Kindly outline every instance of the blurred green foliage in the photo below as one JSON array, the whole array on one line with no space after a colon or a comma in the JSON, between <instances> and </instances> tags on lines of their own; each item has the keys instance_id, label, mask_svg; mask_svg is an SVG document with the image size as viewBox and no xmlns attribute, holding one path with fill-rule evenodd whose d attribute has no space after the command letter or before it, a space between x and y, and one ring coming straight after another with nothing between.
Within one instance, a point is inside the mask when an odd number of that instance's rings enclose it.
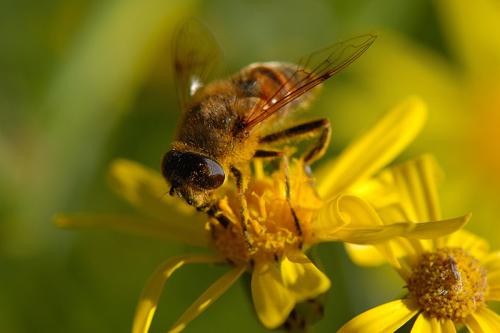
<instances>
[{"instance_id":1,"label":"blurred green foliage","mask_svg":"<svg viewBox=\"0 0 500 333\"><path fill-rule=\"evenodd\" d=\"M168 147L179 113L170 70L170 42L172 31L180 20L193 16L199 17L211 28L225 51L227 75L250 62L268 60L291 60L336 40L369 31L392 30L454 62L446 45L431 1L364 0L264 1L109 0L103 1L59 0L35 1L0 0L0 190L0 332L125 332L130 330L136 300L148 276L161 261L172 255L196 250L173 244L96 230L72 232L56 229L51 221L54 214L63 211L126 212L131 209L114 197L106 186L105 176L108 163L118 157L133 159L157 169L162 154ZM402 294L401 283L389 268L363 269L355 266L346 258L341 245L321 245L318 252L333 283L327 304L325 318L316 327L316 332L330 332L361 311ZM320 99L308 116L327 114L334 124L334 137L331 152L336 152L386 110L378 108L364 114L353 114L336 106L335 87L363 87L363 73L353 76L347 70L327 84ZM153 332L165 331L194 299L221 273L222 268L198 266L184 269L168 282L153 327ZM223 333L237 328L241 333L264 331L256 320L244 286L237 284L202 316L193 322L185 332L201 332L212 326ZM424 150L415 149L407 156Z\"/></svg>"}]
</instances>

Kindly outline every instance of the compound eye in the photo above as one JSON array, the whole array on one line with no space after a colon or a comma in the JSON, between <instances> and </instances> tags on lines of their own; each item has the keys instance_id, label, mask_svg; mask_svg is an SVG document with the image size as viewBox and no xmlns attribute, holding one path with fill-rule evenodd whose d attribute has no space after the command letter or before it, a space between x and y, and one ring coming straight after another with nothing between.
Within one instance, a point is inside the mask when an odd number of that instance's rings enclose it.
<instances>
[{"instance_id":1,"label":"compound eye","mask_svg":"<svg viewBox=\"0 0 500 333\"><path fill-rule=\"evenodd\" d=\"M162 164L162 172L165 178L175 187L187 185L195 188L208 190L218 188L224 183L225 177L224 170L220 164L211 158L199 154L188 152L181 152L172 150L165 155Z\"/></svg>"},{"instance_id":2,"label":"compound eye","mask_svg":"<svg viewBox=\"0 0 500 333\"><path fill-rule=\"evenodd\" d=\"M201 162L197 165L199 166L198 171L194 173L193 181L192 185L200 188L207 189L214 189L220 187L224 182L225 178L225 174L223 168L216 161L209 158L200 156Z\"/></svg>"}]
</instances>

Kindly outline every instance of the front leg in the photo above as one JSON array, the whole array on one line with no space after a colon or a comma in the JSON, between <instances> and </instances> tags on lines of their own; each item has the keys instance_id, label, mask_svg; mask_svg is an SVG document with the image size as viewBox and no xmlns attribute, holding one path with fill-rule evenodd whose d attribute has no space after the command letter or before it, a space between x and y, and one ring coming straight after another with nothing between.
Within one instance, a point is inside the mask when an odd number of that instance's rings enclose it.
<instances>
[{"instance_id":1,"label":"front leg","mask_svg":"<svg viewBox=\"0 0 500 333\"><path fill-rule=\"evenodd\" d=\"M217 220L224 228L227 228L231 222L231 220L224 215L221 211L219 207L218 202L208 206L206 210L201 210L206 212L208 216L213 218Z\"/></svg>"},{"instance_id":2,"label":"front leg","mask_svg":"<svg viewBox=\"0 0 500 333\"><path fill-rule=\"evenodd\" d=\"M243 234L249 250L250 252L253 248L248 232L248 226L249 216L247 203L245 195L245 192L247 188L247 181L240 170L231 165L230 170L233 176L235 177L238 194L240 198L241 207L240 212L240 221Z\"/></svg>"}]
</instances>

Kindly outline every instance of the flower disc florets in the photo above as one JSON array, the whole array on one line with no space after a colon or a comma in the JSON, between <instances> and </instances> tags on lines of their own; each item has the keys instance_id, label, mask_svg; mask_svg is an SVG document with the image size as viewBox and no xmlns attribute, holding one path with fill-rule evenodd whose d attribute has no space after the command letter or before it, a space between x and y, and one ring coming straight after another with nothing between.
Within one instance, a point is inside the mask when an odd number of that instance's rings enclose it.
<instances>
[{"instance_id":1,"label":"flower disc florets","mask_svg":"<svg viewBox=\"0 0 500 333\"><path fill-rule=\"evenodd\" d=\"M245 195L247 205L246 214L246 232L243 231L242 216L242 206L240 198L236 193L230 193L218 203L222 213L231 221L226 227L213 218L209 223L212 233L213 244L220 254L235 264L251 263L255 261L278 261L287 251L299 249L308 242L312 223L315 219L316 213L322 204L315 191L311 179L304 173L302 165L297 163L292 179L290 195L290 202L287 201L284 172L277 172L270 177L264 177L251 181ZM292 208L296 217L292 214Z\"/></svg>"},{"instance_id":2,"label":"flower disc florets","mask_svg":"<svg viewBox=\"0 0 500 333\"><path fill-rule=\"evenodd\" d=\"M440 319L444 318L459 322L472 313L480 306L484 304L488 288L485 269L480 265L479 261L461 248L442 248L434 252L426 253L422 255L418 264L414 268L408 282L408 288L415 298L422 309L430 316Z\"/></svg>"}]
</instances>

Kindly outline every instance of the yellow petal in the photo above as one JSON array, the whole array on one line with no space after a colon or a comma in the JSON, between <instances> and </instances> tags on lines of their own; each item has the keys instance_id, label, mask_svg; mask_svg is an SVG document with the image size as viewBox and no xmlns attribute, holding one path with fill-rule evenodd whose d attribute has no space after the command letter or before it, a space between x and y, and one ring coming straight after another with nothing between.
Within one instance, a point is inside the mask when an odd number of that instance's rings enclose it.
<instances>
[{"instance_id":1,"label":"yellow petal","mask_svg":"<svg viewBox=\"0 0 500 333\"><path fill-rule=\"evenodd\" d=\"M399 274L405 280L408 275L407 272L408 271L406 261L399 260L404 257L407 261L414 257L415 250L408 240L403 238L397 238L383 243L374 245L375 248L383 255L390 265L392 265Z\"/></svg>"},{"instance_id":2,"label":"yellow petal","mask_svg":"<svg viewBox=\"0 0 500 333\"><path fill-rule=\"evenodd\" d=\"M203 312L223 294L227 291L242 274L247 269L244 265L233 269L225 274L214 283L190 306L172 327L168 332L171 333L177 333L182 331L187 325L187 324L198 316Z\"/></svg>"},{"instance_id":3,"label":"yellow petal","mask_svg":"<svg viewBox=\"0 0 500 333\"><path fill-rule=\"evenodd\" d=\"M405 299L403 300L396 300L373 308L359 315L351 320L341 328L336 333L377 333L394 332L417 314L419 310L412 300Z\"/></svg>"},{"instance_id":4,"label":"yellow petal","mask_svg":"<svg viewBox=\"0 0 500 333\"><path fill-rule=\"evenodd\" d=\"M374 246L366 245L362 245L346 243L345 248L351 260L358 265L363 266L377 266L385 262L385 258Z\"/></svg>"},{"instance_id":5,"label":"yellow petal","mask_svg":"<svg viewBox=\"0 0 500 333\"><path fill-rule=\"evenodd\" d=\"M346 227L361 226L369 227L382 225L383 223L374 208L361 198L356 196L340 194L332 200L324 204L318 213L318 217L317 220L313 226L315 236L322 237L326 234L331 234L338 230Z\"/></svg>"},{"instance_id":6,"label":"yellow petal","mask_svg":"<svg viewBox=\"0 0 500 333\"><path fill-rule=\"evenodd\" d=\"M354 194L361 196L371 203L377 210L385 224L401 221L407 219L414 221L418 221L439 220L441 215L436 185L442 177L442 173L434 159L431 155L424 155L414 159L403 163L385 170L375 177L364 183L354 189Z\"/></svg>"},{"instance_id":7,"label":"yellow petal","mask_svg":"<svg viewBox=\"0 0 500 333\"><path fill-rule=\"evenodd\" d=\"M300 250L296 249L297 250L288 251L286 254L286 258L290 261L294 263L303 264L307 264L311 262L307 256Z\"/></svg>"},{"instance_id":8,"label":"yellow petal","mask_svg":"<svg viewBox=\"0 0 500 333\"><path fill-rule=\"evenodd\" d=\"M469 220L472 214L468 214L463 216L444 220L436 221L414 223L412 231L408 233L406 237L421 239L431 239L450 234L451 233L462 228Z\"/></svg>"},{"instance_id":9,"label":"yellow petal","mask_svg":"<svg viewBox=\"0 0 500 333\"><path fill-rule=\"evenodd\" d=\"M266 328L271 329L277 328L284 323L291 311L295 305L295 295L284 286L280 271L272 264L266 267L259 267L257 264L252 274L251 286L253 301L257 315L261 322Z\"/></svg>"},{"instance_id":10,"label":"yellow petal","mask_svg":"<svg viewBox=\"0 0 500 333\"><path fill-rule=\"evenodd\" d=\"M417 246L421 241L412 240L414 241L399 237L386 242L373 245L362 245L346 243L345 246L348 254L353 262L361 266L377 266L387 261L401 274L400 270L402 269L400 258L404 257L408 260L418 257L421 252ZM404 277L407 275L401 275Z\"/></svg>"},{"instance_id":11,"label":"yellow petal","mask_svg":"<svg viewBox=\"0 0 500 333\"><path fill-rule=\"evenodd\" d=\"M409 161L395 167L391 169L397 187L400 194L405 202L405 209L413 213L408 216L414 221L433 221L441 219L441 212L437 190L437 183L441 173L434 159L429 155L424 155Z\"/></svg>"},{"instance_id":12,"label":"yellow petal","mask_svg":"<svg viewBox=\"0 0 500 333\"><path fill-rule=\"evenodd\" d=\"M320 241L340 241L357 244L374 244L386 241L392 238L402 236L411 232L414 224L412 223L395 223L393 224L375 227L353 228L346 227L336 231L335 233L322 235L317 239Z\"/></svg>"},{"instance_id":13,"label":"yellow petal","mask_svg":"<svg viewBox=\"0 0 500 333\"><path fill-rule=\"evenodd\" d=\"M318 188L322 198L329 198L368 178L394 159L415 137L421 129L426 117L426 105L418 98L414 97L406 100L389 113L368 132L353 143L334 161L323 166L318 173L320 182Z\"/></svg>"},{"instance_id":14,"label":"yellow petal","mask_svg":"<svg viewBox=\"0 0 500 333\"><path fill-rule=\"evenodd\" d=\"M475 312L468 316L465 320L465 324L471 333L495 333L500 332L500 316L491 310L485 307L480 307Z\"/></svg>"},{"instance_id":15,"label":"yellow petal","mask_svg":"<svg viewBox=\"0 0 500 333\"><path fill-rule=\"evenodd\" d=\"M496 251L487 255L481 263L487 270L489 272L496 271L500 271L500 251Z\"/></svg>"},{"instance_id":16,"label":"yellow petal","mask_svg":"<svg viewBox=\"0 0 500 333\"><path fill-rule=\"evenodd\" d=\"M304 255L302 255L304 261L308 260L308 263L296 263L289 260L285 257L281 263L281 273L284 286L295 294L296 302L301 302L316 297L325 292L330 288L330 281L326 275L322 272Z\"/></svg>"},{"instance_id":17,"label":"yellow petal","mask_svg":"<svg viewBox=\"0 0 500 333\"><path fill-rule=\"evenodd\" d=\"M221 262L224 260L218 257L205 255L193 256L187 256L173 258L161 264L150 278L143 290L137 306L133 324L132 333L147 333L151 324L159 299L165 283L176 270L188 263L214 263Z\"/></svg>"},{"instance_id":18,"label":"yellow petal","mask_svg":"<svg viewBox=\"0 0 500 333\"><path fill-rule=\"evenodd\" d=\"M481 262L482 266L486 269L487 273L487 280L489 289L488 291L487 300L491 300L500 301L500 250L495 252L491 253Z\"/></svg>"},{"instance_id":19,"label":"yellow petal","mask_svg":"<svg viewBox=\"0 0 500 333\"><path fill-rule=\"evenodd\" d=\"M333 241L337 240L357 244L374 244L389 240L395 237L422 238L431 238L443 236L451 231L459 229L466 223L467 217L459 218L434 222L428 222L418 223L406 222L396 223L375 227L352 227L354 228L346 227L335 231L335 233L322 235L316 238L320 241Z\"/></svg>"},{"instance_id":20,"label":"yellow petal","mask_svg":"<svg viewBox=\"0 0 500 333\"><path fill-rule=\"evenodd\" d=\"M456 333L456 329L455 325L452 320L448 319L444 319L441 323L441 329L443 333Z\"/></svg>"},{"instance_id":21,"label":"yellow petal","mask_svg":"<svg viewBox=\"0 0 500 333\"><path fill-rule=\"evenodd\" d=\"M500 4L494 0L479 0L472 2L463 0L459 1L453 0L441 0L436 2L443 24L443 28L447 36L452 47L454 47L458 57L462 59L467 67L476 74L483 75L498 75L500 60Z\"/></svg>"},{"instance_id":22,"label":"yellow petal","mask_svg":"<svg viewBox=\"0 0 500 333\"><path fill-rule=\"evenodd\" d=\"M473 256L480 260L486 256L488 252L489 245L486 241L471 233L465 230L459 230L446 237L445 241L445 245L449 247L458 247L462 248L467 251Z\"/></svg>"},{"instance_id":23,"label":"yellow petal","mask_svg":"<svg viewBox=\"0 0 500 333\"><path fill-rule=\"evenodd\" d=\"M319 225L321 229L314 227L313 236L316 242L327 241L341 241L359 244L370 244L382 242L398 236L417 238L432 238L439 237L459 229L468 221L469 215L463 217L435 222L423 222L419 223L407 222L395 223L384 225L374 209L365 201L358 197L350 195L339 195L338 197L325 205L321 210L318 217L319 220L330 218L333 222L330 230L325 226L329 225L324 221L320 221Z\"/></svg>"},{"instance_id":24,"label":"yellow petal","mask_svg":"<svg viewBox=\"0 0 500 333\"><path fill-rule=\"evenodd\" d=\"M368 201L378 210L395 206L399 204L401 200L400 196L395 185L394 178L391 169L385 169L376 176L371 178L351 189L352 194L365 198Z\"/></svg>"},{"instance_id":25,"label":"yellow petal","mask_svg":"<svg viewBox=\"0 0 500 333\"><path fill-rule=\"evenodd\" d=\"M419 314L412 328L411 333L425 333L429 332L436 333L440 333L440 328L435 318L430 318L422 313L420 314Z\"/></svg>"},{"instance_id":26,"label":"yellow petal","mask_svg":"<svg viewBox=\"0 0 500 333\"><path fill-rule=\"evenodd\" d=\"M395 228L385 228L376 211L367 202L356 196L340 194L334 199L324 205L319 212L317 222L313 227L313 239L318 242L325 241L335 241L340 240L349 242L351 236L364 238L367 235L372 235L388 229L395 230ZM398 230L408 226L399 225ZM353 241L353 243L359 243L359 241ZM394 235L390 234L389 238ZM400 232L395 234L401 234L401 230Z\"/></svg>"},{"instance_id":27,"label":"yellow petal","mask_svg":"<svg viewBox=\"0 0 500 333\"><path fill-rule=\"evenodd\" d=\"M452 321L447 319L443 320L439 320L434 317L430 317L421 313L417 318L412 328L411 333L426 333L430 332L435 333L452 333L456 332L455 326Z\"/></svg>"},{"instance_id":28,"label":"yellow petal","mask_svg":"<svg viewBox=\"0 0 500 333\"><path fill-rule=\"evenodd\" d=\"M169 223L150 218L128 215L97 214L93 215L85 214L79 214L77 215L59 215L55 217L55 223L58 227L65 228L100 228L113 230L138 235L163 239L177 241L194 246L207 247L210 241L210 236L208 231L204 228L195 228L196 224L191 224L189 218L185 217L183 223Z\"/></svg>"},{"instance_id":29,"label":"yellow petal","mask_svg":"<svg viewBox=\"0 0 500 333\"><path fill-rule=\"evenodd\" d=\"M487 279L489 288L488 292L487 299L493 301L500 301L500 272L496 271L498 272L488 274Z\"/></svg>"},{"instance_id":30,"label":"yellow petal","mask_svg":"<svg viewBox=\"0 0 500 333\"><path fill-rule=\"evenodd\" d=\"M145 213L153 216L161 220L173 217L186 216L193 218L194 210L179 199L169 196L169 189L166 182L159 173L138 163L123 159L117 159L110 165L109 176L109 181L112 188L117 194Z\"/></svg>"}]
</instances>

